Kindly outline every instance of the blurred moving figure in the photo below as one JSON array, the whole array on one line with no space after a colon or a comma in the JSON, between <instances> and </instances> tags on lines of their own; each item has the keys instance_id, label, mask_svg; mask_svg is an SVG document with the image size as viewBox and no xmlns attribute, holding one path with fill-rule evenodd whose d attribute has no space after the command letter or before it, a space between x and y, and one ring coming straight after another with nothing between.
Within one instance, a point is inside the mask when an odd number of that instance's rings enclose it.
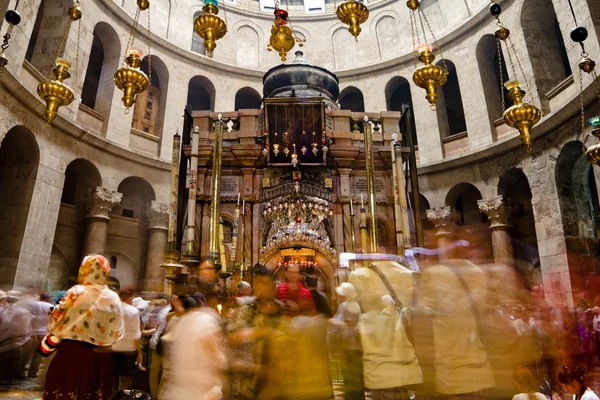
<instances>
[{"instance_id":1,"label":"blurred moving figure","mask_svg":"<svg viewBox=\"0 0 600 400\"><path fill-rule=\"evenodd\" d=\"M155 333L152 336L149 343L150 353L149 380L150 390L153 397L157 396L160 381L160 377L162 370L162 358L158 350L158 344L161 337L164 333L167 327L167 316L171 310L171 306L165 303L167 302L163 300L165 304L162 305L156 317L157 321Z\"/></svg>"},{"instance_id":2,"label":"blurred moving figure","mask_svg":"<svg viewBox=\"0 0 600 400\"><path fill-rule=\"evenodd\" d=\"M307 276L305 281L306 287L309 291L313 300L314 307L317 313L323 315L328 318L330 318L333 316L327 299L318 289L318 278L313 275Z\"/></svg>"},{"instance_id":3,"label":"blurred moving figure","mask_svg":"<svg viewBox=\"0 0 600 400\"><path fill-rule=\"evenodd\" d=\"M520 393L514 396L512 400L547 400L546 396L538 392L538 387L536 384L536 380L530 370L524 367L520 366L515 369L513 376L514 381L515 385L520 392Z\"/></svg>"},{"instance_id":4,"label":"blurred moving figure","mask_svg":"<svg viewBox=\"0 0 600 400\"><path fill-rule=\"evenodd\" d=\"M314 310L314 304L310 292L304 287L300 281L301 277L299 267L296 265L288 265L286 272L286 282L280 285L277 290L277 299L284 303L285 315L292 316L297 315L300 313L310 312Z\"/></svg>"},{"instance_id":5,"label":"blurred moving figure","mask_svg":"<svg viewBox=\"0 0 600 400\"><path fill-rule=\"evenodd\" d=\"M363 374L363 358L359 327L359 321L361 313L360 307L356 301L356 292L354 287L351 283L343 282L336 290L336 292L343 302L339 304L336 314L332 322L336 325L341 337L342 359L342 373L344 381L344 398L347 400L365 400L365 392Z\"/></svg>"},{"instance_id":6,"label":"blurred moving figure","mask_svg":"<svg viewBox=\"0 0 600 400\"><path fill-rule=\"evenodd\" d=\"M113 345L112 349L114 353L115 363L115 368L114 370L115 376L118 381L118 390L130 389L130 384L132 376L142 361L140 318L139 310L131 304L134 298L133 290L129 289L123 289L119 294L122 304L124 333L122 338Z\"/></svg>"},{"instance_id":7,"label":"blurred moving figure","mask_svg":"<svg viewBox=\"0 0 600 400\"><path fill-rule=\"evenodd\" d=\"M600 399L586 384L586 375L585 368L578 365L572 366L564 366L558 376L558 381L568 393L572 394L574 400L600 400Z\"/></svg>"},{"instance_id":8,"label":"blurred moving figure","mask_svg":"<svg viewBox=\"0 0 600 400\"><path fill-rule=\"evenodd\" d=\"M223 336L220 325L218 314L205 307L198 307L195 299L189 296L183 296L181 300L185 310L176 323L168 328L168 333L163 337L166 342L165 353L167 360L165 364L165 379L161 383L159 390L159 399L195 400L202 399L214 388L222 385L222 373L226 365L226 357L223 345Z\"/></svg>"},{"instance_id":9,"label":"blurred moving figure","mask_svg":"<svg viewBox=\"0 0 600 400\"><path fill-rule=\"evenodd\" d=\"M51 314L48 334L40 346L40 351L47 355L57 349L57 353L50 365L46 377L43 400L62 400L70 398L106 399L112 394L113 366L113 357L110 347L123 336L123 316L121 302L117 294L109 289L106 284L110 273L110 264L104 256L92 255L84 258L79 271L78 284L70 289Z\"/></svg>"},{"instance_id":10,"label":"blurred moving figure","mask_svg":"<svg viewBox=\"0 0 600 400\"><path fill-rule=\"evenodd\" d=\"M485 310L487 289L486 275L481 269L465 259L446 259L439 264L427 267L423 272L423 304L433 311L433 321L432 319L434 363L436 375L436 389L438 393L450 399L482 398L482 391L495 387L494 374L485 348L482 342L482 334L485 334L482 321Z\"/></svg>"},{"instance_id":11,"label":"blurred moving figure","mask_svg":"<svg viewBox=\"0 0 600 400\"><path fill-rule=\"evenodd\" d=\"M357 301L360 305L362 313L360 325L363 354L365 386L371 391L373 400L392 400L409 399L408 388L423 381L418 359L409 334L410 330L407 306L412 304L415 287L411 270L396 262L375 262L368 268L359 268L351 273L350 280L357 292ZM392 300L391 307L382 300L382 296L389 296Z\"/></svg>"},{"instance_id":12,"label":"blurred moving figure","mask_svg":"<svg viewBox=\"0 0 600 400\"><path fill-rule=\"evenodd\" d=\"M52 298L48 292L42 292L39 296L39 300L34 297L30 297L18 303L18 307L25 309L31 313L32 317L32 330L33 330L29 347L30 349L28 358L30 361L28 369L28 377L33 378L37 376L41 360L41 354L37 350L43 339L48 332L48 324L50 317L50 313L54 307L50 302Z\"/></svg>"},{"instance_id":13,"label":"blurred moving figure","mask_svg":"<svg viewBox=\"0 0 600 400\"><path fill-rule=\"evenodd\" d=\"M1 293L0 301L3 307L0 317L0 382L11 382L11 381L24 378L25 363L27 362L29 353L30 339L33 332L32 327L32 316L30 312L25 309L16 306L20 293L12 290L5 293Z\"/></svg>"}]
</instances>

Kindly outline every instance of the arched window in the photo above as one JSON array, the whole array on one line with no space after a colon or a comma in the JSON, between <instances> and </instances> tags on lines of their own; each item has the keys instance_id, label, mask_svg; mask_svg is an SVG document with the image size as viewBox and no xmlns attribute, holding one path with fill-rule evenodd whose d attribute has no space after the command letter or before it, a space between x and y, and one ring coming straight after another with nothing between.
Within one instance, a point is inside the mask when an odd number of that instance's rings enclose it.
<instances>
[{"instance_id":1,"label":"arched window","mask_svg":"<svg viewBox=\"0 0 600 400\"><path fill-rule=\"evenodd\" d=\"M151 56L150 61L152 67L151 82L147 90L137 96L132 121L132 128L156 136L161 136L165 112L169 73L165 64L158 56ZM142 63L141 70L148 75L148 57L144 57Z\"/></svg>"},{"instance_id":2,"label":"arched window","mask_svg":"<svg viewBox=\"0 0 600 400\"><path fill-rule=\"evenodd\" d=\"M400 35L398 21L393 17L388 15L379 19L376 24L376 32L380 58L382 60L390 59L397 55L398 51L402 47L398 45L398 39L403 37L406 35Z\"/></svg>"},{"instance_id":3,"label":"arched window","mask_svg":"<svg viewBox=\"0 0 600 400\"><path fill-rule=\"evenodd\" d=\"M572 73L563 38L557 19L552 0L528 0L523 3L521 14L521 23L529 59L533 68L533 74L539 95L543 97Z\"/></svg>"},{"instance_id":4,"label":"arched window","mask_svg":"<svg viewBox=\"0 0 600 400\"><path fill-rule=\"evenodd\" d=\"M340 109L345 110L349 110L353 112L365 112L364 99L362 92L358 88L351 86L347 87L340 93L339 98Z\"/></svg>"},{"instance_id":5,"label":"arched window","mask_svg":"<svg viewBox=\"0 0 600 400\"><path fill-rule=\"evenodd\" d=\"M119 184L118 191L123 194L122 200L120 204L112 209L112 214L113 214L136 219L144 219L145 217L144 212L147 205L156 198L155 193L152 187L145 179L137 177L128 177Z\"/></svg>"},{"instance_id":6,"label":"arched window","mask_svg":"<svg viewBox=\"0 0 600 400\"><path fill-rule=\"evenodd\" d=\"M445 60L448 70L448 77L447 81L442 87L437 106L437 114L442 126L447 120L448 135L453 135L467 131L460 87L457 73L455 65L450 60ZM442 60L437 65L443 66Z\"/></svg>"},{"instance_id":7,"label":"arched window","mask_svg":"<svg viewBox=\"0 0 600 400\"><path fill-rule=\"evenodd\" d=\"M259 36L257 32L253 27L246 25L239 27L237 34L237 47L236 52L237 66L255 69L259 67Z\"/></svg>"},{"instance_id":8,"label":"arched window","mask_svg":"<svg viewBox=\"0 0 600 400\"><path fill-rule=\"evenodd\" d=\"M110 266L112 270L116 270L117 268L117 261L118 261L116 256L111 256L110 261Z\"/></svg>"},{"instance_id":9,"label":"arched window","mask_svg":"<svg viewBox=\"0 0 600 400\"><path fill-rule=\"evenodd\" d=\"M259 93L251 87L246 87L241 89L236 93L235 100L235 111L238 111L242 109L260 109L262 104L262 99Z\"/></svg>"},{"instance_id":10,"label":"arched window","mask_svg":"<svg viewBox=\"0 0 600 400\"><path fill-rule=\"evenodd\" d=\"M214 86L210 80L202 76L195 76L190 81L188 87L187 103L191 106L192 110L207 110L214 111L215 91Z\"/></svg>"},{"instance_id":11,"label":"arched window","mask_svg":"<svg viewBox=\"0 0 600 400\"><path fill-rule=\"evenodd\" d=\"M483 199L478 189L473 185L469 183L459 183L452 188L448 193L446 197L446 206L451 206L455 213L457 225L470 225L487 221L485 214L481 213L478 206L477 201Z\"/></svg>"},{"instance_id":12,"label":"arched window","mask_svg":"<svg viewBox=\"0 0 600 400\"><path fill-rule=\"evenodd\" d=\"M510 80L507 69L503 51L500 59L498 52L497 40L495 36L491 34L487 34L480 39L477 46L476 55L483 88L484 96L488 112L492 121L503 118L502 99L502 94L504 94L505 109L512 106L512 101L508 96L508 91L502 84Z\"/></svg>"},{"instance_id":13,"label":"arched window","mask_svg":"<svg viewBox=\"0 0 600 400\"><path fill-rule=\"evenodd\" d=\"M407 79L403 77L395 77L390 80L386 86L385 91L387 110L390 111L403 111L403 106L408 105L412 111L411 128L413 145L417 146L417 138L416 127L414 117L414 112L411 92L410 85ZM403 135L402 142L406 145L407 141ZM402 135L406 132L402 131Z\"/></svg>"},{"instance_id":14,"label":"arched window","mask_svg":"<svg viewBox=\"0 0 600 400\"><path fill-rule=\"evenodd\" d=\"M203 11L199 11L194 14L192 22L192 32L193 30L192 36L191 51L199 54L204 55L206 54L206 50L204 46L204 41L196 32L193 27L193 21L195 21L197 17L201 15Z\"/></svg>"}]
</instances>

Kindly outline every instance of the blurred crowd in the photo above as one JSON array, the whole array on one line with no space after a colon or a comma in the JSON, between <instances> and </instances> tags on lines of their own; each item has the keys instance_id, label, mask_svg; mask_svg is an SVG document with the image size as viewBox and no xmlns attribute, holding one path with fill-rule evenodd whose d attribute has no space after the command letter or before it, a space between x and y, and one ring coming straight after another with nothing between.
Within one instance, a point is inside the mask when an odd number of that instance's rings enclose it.
<instances>
[{"instance_id":1,"label":"blurred crowd","mask_svg":"<svg viewBox=\"0 0 600 400\"><path fill-rule=\"evenodd\" d=\"M56 294L12 291L0 292L0 383L10 385L38 375L42 363L45 375L44 400L128 398L127 389L138 389L151 399L178 400L216 399L325 400L334 398L333 381L339 382L336 390L347 400L428 399L556 399L598 400L591 387L600 357L600 303L582 297L574 307L560 307L547 302L541 286L528 287L515 268L501 265L477 265L469 248L457 249L441 258L423 256L417 261L355 261L332 297L324 292L317 277L289 264L283 282L275 282L272 271L259 263L235 285L231 298L222 298L214 269L205 263L194 291L144 299L132 289L119 290L109 285L110 266L103 256L88 256L83 260L79 273L79 284Z\"/></svg>"}]
</instances>

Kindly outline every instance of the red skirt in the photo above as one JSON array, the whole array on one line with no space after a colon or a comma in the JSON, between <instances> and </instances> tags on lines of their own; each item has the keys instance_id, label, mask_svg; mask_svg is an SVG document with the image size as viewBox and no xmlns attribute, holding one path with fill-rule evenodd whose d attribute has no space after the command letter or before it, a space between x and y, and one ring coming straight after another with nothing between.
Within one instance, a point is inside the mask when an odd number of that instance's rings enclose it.
<instances>
[{"instance_id":1,"label":"red skirt","mask_svg":"<svg viewBox=\"0 0 600 400\"><path fill-rule=\"evenodd\" d=\"M106 400L112 395L113 375L113 356L111 352L99 347L85 342L68 340L64 340L60 344L50 365L46 376L43 400L87 400Z\"/></svg>"}]
</instances>

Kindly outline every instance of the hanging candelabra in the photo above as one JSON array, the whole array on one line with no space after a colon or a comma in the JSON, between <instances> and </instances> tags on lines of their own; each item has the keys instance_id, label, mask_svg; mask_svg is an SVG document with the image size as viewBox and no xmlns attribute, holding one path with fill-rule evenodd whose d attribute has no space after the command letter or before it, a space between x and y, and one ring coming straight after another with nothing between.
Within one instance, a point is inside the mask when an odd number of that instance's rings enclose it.
<instances>
[{"instance_id":1,"label":"hanging candelabra","mask_svg":"<svg viewBox=\"0 0 600 400\"><path fill-rule=\"evenodd\" d=\"M490 13L496 18L498 27L495 33L498 43L497 47L500 66L500 88L502 95L502 108L504 120L507 125L515 128L519 131L521 139L528 153L532 152L532 140L531 129L541 120L541 111L533 102L533 93L529 85L510 36L510 31L502 23L499 18L501 11L500 5L493 2L490 6ZM513 79L517 74L517 70L515 66L515 60L518 65L519 71L524 80L531 98L532 102L528 103L524 101L526 92L521 89L521 82L515 79L505 83L502 74L502 47L501 42L505 45ZM513 106L505 109L504 92L504 86L508 91L508 95L513 102Z\"/></svg>"},{"instance_id":2,"label":"hanging candelabra","mask_svg":"<svg viewBox=\"0 0 600 400\"><path fill-rule=\"evenodd\" d=\"M338 19L344 24L348 25L348 29L357 42L358 41L358 37L362 29L361 29L360 25L367 21L369 15L369 11L367 7L363 2L359 2L355 0L347 0L338 6L336 12Z\"/></svg>"},{"instance_id":3,"label":"hanging candelabra","mask_svg":"<svg viewBox=\"0 0 600 400\"><path fill-rule=\"evenodd\" d=\"M409 9L413 46L415 50L414 57L415 70L413 74L413 80L416 85L426 91L426 98L430 104L432 110L436 110L436 105L438 98L438 89L446 83L448 78L448 69L436 39L418 0L409 0L406 4ZM443 67L433 64L435 57L432 46L428 43L427 34L427 30L431 36L432 42L440 56ZM417 25L417 19L419 19L423 37L423 43L421 40L419 29ZM417 67L417 60L424 65Z\"/></svg>"},{"instance_id":4,"label":"hanging candelabra","mask_svg":"<svg viewBox=\"0 0 600 400\"><path fill-rule=\"evenodd\" d=\"M45 101L46 105L44 116L49 125L56 117L58 110L61 106L67 106L73 102L74 98L74 90L63 82L70 77L69 69L71 66L70 62L65 59L59 58L65 48L65 45L69 30L73 22L78 22L78 28L75 76L74 80L76 88L78 83L77 79L79 67L80 29L81 25L80 21L82 14L79 2L76 0L73 6L68 9L69 19L65 27L61 41L56 54L54 67L50 73L49 77L38 85L37 90L38 95Z\"/></svg>"},{"instance_id":5,"label":"hanging candelabra","mask_svg":"<svg viewBox=\"0 0 600 400\"><path fill-rule=\"evenodd\" d=\"M126 107L125 114L129 113L130 108L135 104L136 96L147 89L151 80L152 67L151 66L150 43L150 12L149 8L150 4L148 0L137 0L137 10L131 28L126 50L126 56L124 60L124 66L115 72L114 81L117 88L125 93L121 100ZM142 54L141 50L134 48L135 36L136 30L139 22L140 12L148 9L148 24L147 28L148 40L148 76L140 69L142 62L141 58Z\"/></svg>"},{"instance_id":6,"label":"hanging candelabra","mask_svg":"<svg viewBox=\"0 0 600 400\"><path fill-rule=\"evenodd\" d=\"M275 0L275 9L274 13L275 17L271 30L271 34L267 50L271 52L274 48L279 53L281 60L284 64L287 59L287 54L297 43L299 47L303 47L306 40L299 37L295 34L289 23L289 16L287 11L280 8L280 4L279 0Z\"/></svg>"},{"instance_id":7,"label":"hanging candelabra","mask_svg":"<svg viewBox=\"0 0 600 400\"><path fill-rule=\"evenodd\" d=\"M20 0L16 0L15 9L9 10L5 13L5 21L9 24L6 32L3 38L3 42L1 46L0 55L0 74L8 63L8 59L5 53L9 46L9 42L13 28L20 23L21 17L17 10Z\"/></svg>"},{"instance_id":8,"label":"hanging candelabra","mask_svg":"<svg viewBox=\"0 0 600 400\"><path fill-rule=\"evenodd\" d=\"M205 46L207 56L212 58L214 50L217 46L216 41L224 37L227 32L227 23L218 16L219 11L218 4L218 0L204 0L203 13L198 16L194 22L194 30L204 41L203 45Z\"/></svg>"}]
</instances>

